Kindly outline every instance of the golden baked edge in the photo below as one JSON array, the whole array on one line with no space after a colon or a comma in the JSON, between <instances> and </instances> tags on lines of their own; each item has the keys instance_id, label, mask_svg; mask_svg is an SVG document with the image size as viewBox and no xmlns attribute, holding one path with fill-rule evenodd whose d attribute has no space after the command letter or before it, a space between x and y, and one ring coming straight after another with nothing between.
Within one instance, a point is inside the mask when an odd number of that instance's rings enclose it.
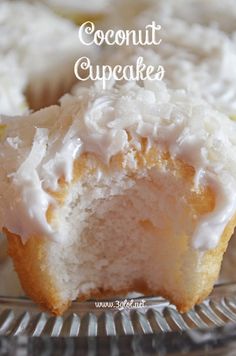
<instances>
[{"instance_id":1,"label":"golden baked edge","mask_svg":"<svg viewBox=\"0 0 236 356\"><path fill-rule=\"evenodd\" d=\"M61 315L66 311L71 303L71 300L66 301L61 299L53 278L48 272L47 266L45 264L45 251L47 247L48 240L42 236L31 237L24 245L20 237L5 229L8 240L9 253L13 260L16 271L18 274L23 288L28 296L47 310L56 315ZM204 271L201 277L204 280L203 285L198 292L188 293L184 296L171 291L166 290L165 287L155 290L149 288L144 281L135 281L131 288L120 290L108 290L96 289L85 295L79 295L79 300L96 299L121 296L133 291L142 293L145 295L156 295L164 297L174 304L180 312L185 312L205 299L209 294L218 276L223 256L236 224L236 214L226 227L216 248L205 252L201 262L204 267ZM168 154L166 159L172 167L173 164L179 171L183 179L192 179L194 171L192 167L188 166L183 162L171 160ZM156 150L153 150L152 154L143 152L139 154L139 161L144 162L147 167L158 166L157 158L158 156ZM81 175L87 171L86 167L86 157L83 157L77 167L82 167L83 172L74 173L75 177L74 181L78 180ZM115 165L122 165L119 155L113 161ZM200 197L202 202L204 197Z\"/></svg>"},{"instance_id":2,"label":"golden baked edge","mask_svg":"<svg viewBox=\"0 0 236 356\"><path fill-rule=\"evenodd\" d=\"M19 276L23 288L29 297L40 305L45 309L56 315L61 315L67 310L71 303L71 300L66 303L61 301L52 276L48 275L43 262L42 246L45 240L37 237L31 239L23 246L20 237L5 230L8 238L9 250L9 254L13 259L15 268ZM236 223L236 215L227 226L216 249L206 252L203 263L215 264L216 274L208 276L208 283L206 283L206 288L193 298L187 300L181 299L181 296L170 294L164 288L161 290L154 290L148 289L144 282L138 283L131 289L115 291L94 290L91 294L87 295L79 296L79 300L96 299L121 296L134 291L142 293L145 295L158 295L166 298L172 303L176 305L177 309L181 312L186 312L194 306L204 300L210 293L212 289L212 285L218 276L222 258L233 230Z\"/></svg>"}]
</instances>

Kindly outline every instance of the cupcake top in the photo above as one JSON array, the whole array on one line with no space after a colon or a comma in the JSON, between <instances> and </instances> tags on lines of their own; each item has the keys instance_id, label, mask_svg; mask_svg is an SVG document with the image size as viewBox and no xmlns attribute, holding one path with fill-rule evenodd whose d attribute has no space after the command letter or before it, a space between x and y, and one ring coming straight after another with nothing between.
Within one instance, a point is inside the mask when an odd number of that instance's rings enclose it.
<instances>
[{"instance_id":1,"label":"cupcake top","mask_svg":"<svg viewBox=\"0 0 236 356\"><path fill-rule=\"evenodd\" d=\"M151 7L151 10L145 11L133 19L133 27L137 30L143 29L154 21L162 27L157 36L163 40L159 46L152 45L143 47L131 46L124 46L114 51L109 46L100 61L113 66L120 65L135 64L139 56L143 57L145 64L155 66L162 65L165 70L165 82L173 89L185 89L194 95L202 97L209 103L232 117L236 117L236 69L235 65L236 61L236 43L230 36L216 28L207 27L200 25L187 23L183 20L172 17L167 6L172 1L167 1L161 9L161 2L156 6ZM159 8L159 12L155 9Z\"/></svg>"},{"instance_id":2,"label":"cupcake top","mask_svg":"<svg viewBox=\"0 0 236 356\"><path fill-rule=\"evenodd\" d=\"M177 1L173 0L159 0L156 2L158 7L157 10L161 16L167 15L172 17L181 19L190 24L195 23L219 29L230 34L234 33L236 30L236 2L233 0L207 0L209 1L201 0L181 0Z\"/></svg>"},{"instance_id":3,"label":"cupcake top","mask_svg":"<svg viewBox=\"0 0 236 356\"><path fill-rule=\"evenodd\" d=\"M171 18L167 18L161 21L162 29L160 36L162 38L162 42L159 48L151 48L159 57L158 59L165 68L165 77L169 85L173 88L183 88L188 90L196 95L200 95L216 108L225 112L229 115L236 115L236 68L234 63L236 62L236 45L227 35L219 30L198 25L190 25L183 21ZM145 20L140 18L139 25ZM149 61L152 59L149 54ZM150 12L150 21L152 16Z\"/></svg>"},{"instance_id":4,"label":"cupcake top","mask_svg":"<svg viewBox=\"0 0 236 356\"><path fill-rule=\"evenodd\" d=\"M236 31L236 2L233 0L227 0L223 1L219 0L177 0L121 0L117 1L114 1L110 10L110 18L108 18L106 25L112 27L115 23L116 27L120 26L131 27L135 24L136 19L138 15L144 16L145 12L149 12L156 21L158 22L167 17L181 20L189 24L199 24L208 27L217 28L229 34L234 34Z\"/></svg>"},{"instance_id":5,"label":"cupcake top","mask_svg":"<svg viewBox=\"0 0 236 356\"><path fill-rule=\"evenodd\" d=\"M91 47L86 47L81 44L78 38L78 28L73 23L54 14L47 6L37 3L28 3L23 1L11 2L2 0L0 3L0 54L7 55L14 52L17 61L22 70L28 75L44 72L54 68L55 64L67 58L75 60L85 53L88 53Z\"/></svg>"},{"instance_id":6,"label":"cupcake top","mask_svg":"<svg viewBox=\"0 0 236 356\"><path fill-rule=\"evenodd\" d=\"M24 74L20 69L18 65L14 56L9 55L7 56L0 56L0 64L1 62L0 71L0 115L19 115L27 112L27 105L26 100L24 94L23 95L26 85L26 78Z\"/></svg>"},{"instance_id":7,"label":"cupcake top","mask_svg":"<svg viewBox=\"0 0 236 356\"><path fill-rule=\"evenodd\" d=\"M58 181L62 177L70 184L73 179L73 162L84 152L93 153L107 165L110 158L120 152L128 154L132 148L140 149L140 138L147 138L149 145L158 144L159 150L168 151L172 158L183 160L195 169L195 189L206 184L212 188L216 196L216 205L214 211L203 218L197 229L193 238L193 247L207 250L216 246L224 229L236 210L236 123L223 114L214 110L205 102L181 90L176 91L168 90L163 82L147 81L142 85L132 82L119 86L110 83L110 87L103 91L99 84L89 88L81 87L76 97L66 95L61 102L61 106L53 106L28 116L23 116L19 122L18 118L1 118L0 123L4 130L1 136L0 149L1 182L0 191L0 221L2 226L21 236L24 242L33 234L45 234L58 240L62 239L60 231L56 231L47 221L46 214L49 204L58 204L49 192L60 189ZM133 163L127 160L126 164L133 168Z\"/></svg>"},{"instance_id":8,"label":"cupcake top","mask_svg":"<svg viewBox=\"0 0 236 356\"><path fill-rule=\"evenodd\" d=\"M234 35L228 35L225 27L223 21L232 29L228 32L236 31L236 3L230 0L226 0L223 4L220 0L200 1L191 0L183 6L183 0L177 3L172 0L168 0L164 5L172 9L172 13L165 17L162 24L163 46L163 59L167 61L167 68L166 72L174 86L188 88L196 93L199 92L209 102L230 115L235 116L236 112L236 70L235 66L236 56L236 43L234 39ZM152 10L146 13L147 17L145 21L152 18ZM140 26L143 20L140 16L139 21ZM190 12L195 20L191 17Z\"/></svg>"},{"instance_id":9,"label":"cupcake top","mask_svg":"<svg viewBox=\"0 0 236 356\"><path fill-rule=\"evenodd\" d=\"M126 28L139 30L155 21L156 25L161 25L162 29L158 33L158 38L162 39L161 46L147 46L143 48L128 46L118 48L108 47L100 62L115 66L119 64L124 65L136 63L138 57L142 56L146 65L162 65L165 69L165 81L172 89L186 89L191 93L202 97L211 104L232 117L236 117L236 40L236 3L232 0L227 0L223 2L219 0L192 0L188 1L162 0L155 1L147 0L145 6L140 6L143 4L142 0L136 2L132 14L129 10L132 0L127 2L127 9L122 17L117 16L116 20L111 16L105 26L110 27L115 23L115 29ZM127 12L129 17L125 18ZM120 3L115 6L119 7Z\"/></svg>"}]
</instances>

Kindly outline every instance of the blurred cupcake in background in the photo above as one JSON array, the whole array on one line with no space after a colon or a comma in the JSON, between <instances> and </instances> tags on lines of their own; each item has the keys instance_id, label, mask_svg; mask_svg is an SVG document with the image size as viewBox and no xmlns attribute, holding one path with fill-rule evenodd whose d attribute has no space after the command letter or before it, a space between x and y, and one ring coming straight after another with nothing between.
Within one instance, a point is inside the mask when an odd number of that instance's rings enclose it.
<instances>
[{"instance_id":1,"label":"blurred cupcake in background","mask_svg":"<svg viewBox=\"0 0 236 356\"><path fill-rule=\"evenodd\" d=\"M28 110L27 102L25 97L24 92L26 88L26 76L23 72L19 67L16 61L15 56L10 55L4 56L0 56L0 115L8 115L8 116L25 114ZM0 126L0 136L3 129Z\"/></svg>"},{"instance_id":2,"label":"blurred cupcake in background","mask_svg":"<svg viewBox=\"0 0 236 356\"><path fill-rule=\"evenodd\" d=\"M111 4L111 0L69 0L65 1L63 0L44 0L44 2L52 8L56 13L73 21L78 25L79 25L88 20L93 21L93 22L102 19L104 15L108 14Z\"/></svg>"},{"instance_id":3,"label":"blurred cupcake in background","mask_svg":"<svg viewBox=\"0 0 236 356\"><path fill-rule=\"evenodd\" d=\"M78 27L68 20L58 16L46 6L40 3L29 3L24 1L10 2L5 0L0 2L0 56L7 56L11 55L15 57L17 63L25 77L27 82L25 91L28 102L31 109L38 109L55 103L65 92L69 91L71 87L76 80L74 73L74 64L79 57L93 53L93 57L95 56L96 48L89 46L85 46L79 41L78 34Z\"/></svg>"},{"instance_id":4,"label":"blurred cupcake in background","mask_svg":"<svg viewBox=\"0 0 236 356\"><path fill-rule=\"evenodd\" d=\"M197 24L208 27L212 27L217 28L230 35L236 31L236 4L235 0L192 0L177 0L158 0L156 1L163 14L163 10L167 15L167 13L173 17L181 19L190 24Z\"/></svg>"}]
</instances>

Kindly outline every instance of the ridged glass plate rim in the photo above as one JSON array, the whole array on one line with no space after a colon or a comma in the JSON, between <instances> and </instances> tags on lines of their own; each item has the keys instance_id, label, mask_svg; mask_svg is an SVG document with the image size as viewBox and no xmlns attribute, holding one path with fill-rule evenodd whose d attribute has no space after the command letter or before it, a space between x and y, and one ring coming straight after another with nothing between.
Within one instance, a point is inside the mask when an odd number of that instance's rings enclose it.
<instances>
[{"instance_id":1,"label":"ridged glass plate rim","mask_svg":"<svg viewBox=\"0 0 236 356\"><path fill-rule=\"evenodd\" d=\"M185 314L180 314L175 307L163 298L151 296L147 297L139 296L139 297L99 300L92 300L84 302L74 302L67 312L62 316L53 316L43 311L33 302L26 298L0 297L0 336L33 336L56 337L96 337L138 335L154 334L172 332L180 332L202 330L208 331L218 327L224 327L229 325L236 324L236 282L224 283L215 286L213 291L208 299ZM111 302L116 304L111 308ZM120 308L116 305L119 300ZM108 303L106 306L101 303ZM100 302L99 307L96 303Z\"/></svg>"}]
</instances>

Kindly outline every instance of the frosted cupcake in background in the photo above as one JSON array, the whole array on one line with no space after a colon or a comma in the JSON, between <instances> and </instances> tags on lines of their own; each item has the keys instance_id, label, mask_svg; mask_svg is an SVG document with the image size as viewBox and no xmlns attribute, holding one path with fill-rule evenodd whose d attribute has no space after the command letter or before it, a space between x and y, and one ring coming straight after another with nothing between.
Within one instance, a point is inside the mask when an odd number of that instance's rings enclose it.
<instances>
[{"instance_id":1,"label":"frosted cupcake in background","mask_svg":"<svg viewBox=\"0 0 236 356\"><path fill-rule=\"evenodd\" d=\"M236 5L235 0L182 0L129 0L121 0L115 5L122 10L128 3L129 14L134 15L138 14L137 10L142 8L153 13L153 18L158 18L159 21L164 18L170 17L181 20L189 24L198 24L207 27L217 28L231 35L235 34L236 30ZM133 16L127 21L127 25L135 23L135 17ZM126 16L127 10L126 8L124 16ZM129 9L133 8L133 12Z\"/></svg>"},{"instance_id":2,"label":"frosted cupcake in background","mask_svg":"<svg viewBox=\"0 0 236 356\"><path fill-rule=\"evenodd\" d=\"M136 64L138 57L142 57L146 66L151 65L156 68L160 65L164 66L165 72L164 80L171 89L184 89L196 96L201 97L216 108L234 118L236 113L236 47L233 41L224 33L216 29L204 27L199 25L190 25L183 21L167 17L161 20L162 29L158 37L163 40L159 46L137 47L139 46L106 47L99 61L100 66L105 64L113 67L117 65L125 66L129 64ZM137 18L136 25L136 29L143 29L154 20L158 23L158 15L155 19L155 11L145 14ZM77 93L74 89L72 93Z\"/></svg>"},{"instance_id":3,"label":"frosted cupcake in background","mask_svg":"<svg viewBox=\"0 0 236 356\"><path fill-rule=\"evenodd\" d=\"M151 48L165 67L165 78L169 86L175 89L186 89L196 95L200 95L208 102L219 110L231 116L236 115L236 70L235 66L236 58L236 46L233 40L225 33L216 28L203 26L198 24L190 24L176 17L171 17L166 8L161 8L160 3L158 8L153 7L136 19L136 28L143 28L154 20L163 27L160 34L163 43L158 47L152 46ZM155 55L153 57L148 60L155 60Z\"/></svg>"},{"instance_id":4,"label":"frosted cupcake in background","mask_svg":"<svg viewBox=\"0 0 236 356\"><path fill-rule=\"evenodd\" d=\"M76 79L73 70L75 61L80 57L84 55L94 54L94 48L82 45L78 38L78 27L69 21L58 16L45 5L37 3L0 1L0 55L14 55L19 66L27 78L27 85L26 94L29 104L32 109L37 109L55 103L59 97L69 90Z\"/></svg>"},{"instance_id":5,"label":"frosted cupcake in background","mask_svg":"<svg viewBox=\"0 0 236 356\"><path fill-rule=\"evenodd\" d=\"M200 24L204 26L219 28L221 30L229 34L233 34L236 30L236 5L235 0L206 0L177 0L157 0L156 2L160 10L164 13L170 15L174 18L179 18L190 24Z\"/></svg>"},{"instance_id":6,"label":"frosted cupcake in background","mask_svg":"<svg viewBox=\"0 0 236 356\"><path fill-rule=\"evenodd\" d=\"M209 19L209 26L187 23L183 15L178 17L180 12L179 3L173 0L145 1L141 0L135 1L131 0L121 1L114 4L108 19L102 24L104 32L110 28L117 29L131 29L142 30L153 21L162 28L158 35L162 41L160 46L153 45L144 47L132 46L132 42L129 46L104 46L99 62L100 65L107 64L113 66L120 64L124 66L128 64L135 64L139 56L143 57L146 65L163 65L165 69L165 80L169 87L175 89L186 89L194 95L199 95L216 108L234 118L236 114L236 44L232 37L225 32L220 30L221 25L210 26L217 18L216 14L220 7L219 0L216 1L216 7L213 6L213 0L207 5L200 0L198 6L195 0L181 0L182 7L191 9L188 2L192 3L192 8L199 7L199 13L205 9L207 13L205 17ZM236 11L236 2L231 17L231 28L236 23L233 19L234 10ZM211 6L215 11L210 12ZM210 20L212 15L212 23Z\"/></svg>"},{"instance_id":7,"label":"frosted cupcake in background","mask_svg":"<svg viewBox=\"0 0 236 356\"><path fill-rule=\"evenodd\" d=\"M73 21L77 24L81 24L87 20L96 21L102 19L108 12L112 2L112 0L66 0L68 1L60 0L44 0L44 2L60 15L65 17Z\"/></svg>"}]
</instances>

